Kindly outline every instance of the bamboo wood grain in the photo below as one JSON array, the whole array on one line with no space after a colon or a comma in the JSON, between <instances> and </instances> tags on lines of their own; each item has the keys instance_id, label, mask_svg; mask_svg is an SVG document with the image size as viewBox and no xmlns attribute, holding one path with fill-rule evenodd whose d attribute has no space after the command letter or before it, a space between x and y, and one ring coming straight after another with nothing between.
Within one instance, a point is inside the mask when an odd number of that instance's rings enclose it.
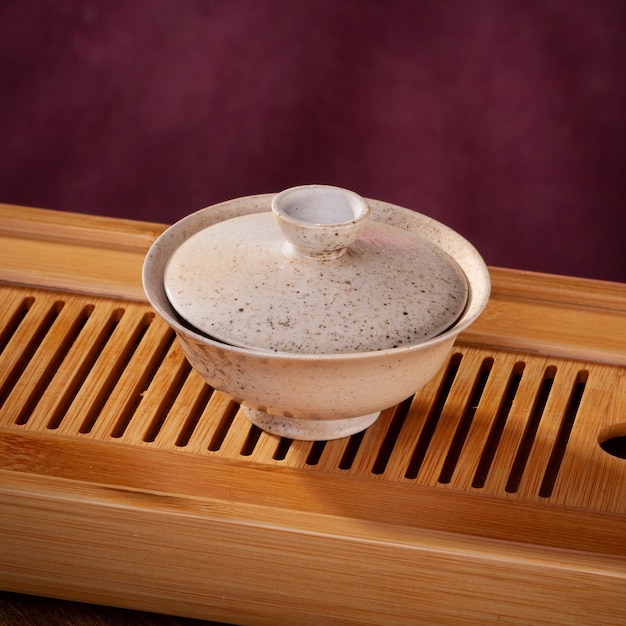
<instances>
[{"instance_id":1,"label":"bamboo wood grain","mask_svg":"<svg viewBox=\"0 0 626 626\"><path fill-rule=\"evenodd\" d=\"M604 436L626 436L626 285L492 268L493 295L483 317L461 337L447 366L425 387L401 405L385 410L376 424L361 435L333 442L287 442L254 430L233 401L208 387L189 367L169 328L156 318L142 295L140 276L144 255L162 226L0 205L0 320L0 562L0 588L242 624L496 624L626 624L626 460L606 453L598 444Z\"/></svg>"},{"instance_id":2,"label":"bamboo wood grain","mask_svg":"<svg viewBox=\"0 0 626 626\"><path fill-rule=\"evenodd\" d=\"M302 515L296 511L238 505L216 501L165 498L160 507L154 507L146 494L128 492L112 498L107 489L91 487L82 494L81 515L69 516L62 483L51 481L41 491L41 481L32 486L26 476L4 482L4 494L13 492L8 516L2 517L4 536L12 539L20 532L28 537L34 558L26 559L16 548L7 566L15 587L37 580L43 557L56 559L58 572L39 593L61 592L60 584L71 590L73 597L104 603L120 598L137 608L171 612L174 608L185 615L201 617L209 605L215 618L242 624L318 623L321 615L339 624L492 623L494 615L513 623L591 624L624 623L614 610L621 605L625 580L623 570L593 556L528 549L424 532L417 538L397 525L354 523L336 516ZM167 598L157 591L160 587L169 589ZM95 589L88 583L96 576L99 582ZM262 533L251 529L262 521ZM71 535L73 550L66 550Z\"/></svg>"}]
</instances>

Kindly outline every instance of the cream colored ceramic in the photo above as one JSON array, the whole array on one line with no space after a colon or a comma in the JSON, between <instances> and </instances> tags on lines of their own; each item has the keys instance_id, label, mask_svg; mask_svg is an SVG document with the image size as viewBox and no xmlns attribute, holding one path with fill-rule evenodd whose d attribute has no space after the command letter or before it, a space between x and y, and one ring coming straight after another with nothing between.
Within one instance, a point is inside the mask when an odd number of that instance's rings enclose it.
<instances>
[{"instance_id":1,"label":"cream colored ceramic","mask_svg":"<svg viewBox=\"0 0 626 626\"><path fill-rule=\"evenodd\" d=\"M475 248L461 236L445 226L419 213L383 202L368 200L373 220L425 237L453 258L465 275L469 289L466 307L452 327L433 338L411 345L361 352L325 354L272 352L228 345L206 336L183 321L170 302L164 284L166 266L174 252L193 235L219 222L240 216L269 211L274 194L235 199L198 211L170 227L155 241L146 258L143 271L144 287L148 298L158 314L175 330L185 353L191 364L211 386L226 393L242 405L251 421L268 432L295 439L329 439L346 436L362 430L374 422L380 411L406 399L432 378L445 361L458 334L473 322L486 305L491 290L487 267Z\"/></svg>"},{"instance_id":2,"label":"cream colored ceramic","mask_svg":"<svg viewBox=\"0 0 626 626\"><path fill-rule=\"evenodd\" d=\"M223 220L190 236L172 253L165 269L164 281L168 298L182 318L199 331L228 344L276 352L328 354L371 351L419 343L439 334L453 324L466 306L467 282L458 264L439 247L421 235L368 219L371 212L368 203L355 193L340 188L320 185L307 185L286 190L272 199L272 210Z\"/></svg>"}]
</instances>

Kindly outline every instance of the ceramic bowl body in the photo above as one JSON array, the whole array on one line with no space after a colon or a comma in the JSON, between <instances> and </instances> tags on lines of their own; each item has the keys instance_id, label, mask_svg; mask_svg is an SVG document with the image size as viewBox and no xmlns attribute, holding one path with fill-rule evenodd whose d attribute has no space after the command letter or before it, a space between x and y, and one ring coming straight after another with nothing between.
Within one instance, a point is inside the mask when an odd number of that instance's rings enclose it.
<instances>
[{"instance_id":1,"label":"ceramic bowl body","mask_svg":"<svg viewBox=\"0 0 626 626\"><path fill-rule=\"evenodd\" d=\"M453 230L419 213L383 202L368 200L372 211L372 219L424 235L451 255L465 272L468 281L469 295L465 311L452 328L432 339L412 346L347 354L307 354L275 353L231 346L209 338L182 323L166 295L163 278L168 259L183 241L193 234L220 221L241 215L270 210L273 194L240 198L203 209L186 217L169 228L154 242L144 262L143 279L145 292L155 310L176 332L186 356L196 371L214 388L227 394L247 409L251 420L272 433L299 439L329 439L357 432L374 421L380 411L404 400L428 382L445 362L459 333L470 325L484 309L490 295L490 281L487 266L473 246Z\"/></svg>"}]
</instances>

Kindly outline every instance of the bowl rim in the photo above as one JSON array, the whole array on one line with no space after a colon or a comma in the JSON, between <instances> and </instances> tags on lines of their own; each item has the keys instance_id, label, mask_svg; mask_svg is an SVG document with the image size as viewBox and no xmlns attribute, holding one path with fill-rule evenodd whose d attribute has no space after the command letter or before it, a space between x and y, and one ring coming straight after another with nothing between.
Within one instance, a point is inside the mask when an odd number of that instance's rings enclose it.
<instances>
[{"instance_id":1,"label":"bowl rim","mask_svg":"<svg viewBox=\"0 0 626 626\"><path fill-rule=\"evenodd\" d=\"M491 282L488 267L474 246L460 234L444 224L419 212L387 202L365 198L371 207L373 221L389 212L395 218L394 222L386 221L402 228L410 225L440 246L457 261L465 274L468 286L466 305L462 313L451 327L430 339L414 344L376 350L342 353L300 353L249 348L228 344L212 338L181 322L165 291L163 275L169 256L185 239L214 223L241 215L271 210L271 201L278 193L267 193L239 197L205 207L191 213L169 226L154 240L145 257L142 269L142 284L149 303L160 317L178 334L192 339L202 344L244 356L275 360L320 361L335 361L378 358L409 353L437 346L457 336L477 319L487 305L491 292ZM441 245L441 239L448 239L464 250L472 262L473 272L469 276L465 265L459 262L453 251ZM223 214L222 219L211 219Z\"/></svg>"}]
</instances>

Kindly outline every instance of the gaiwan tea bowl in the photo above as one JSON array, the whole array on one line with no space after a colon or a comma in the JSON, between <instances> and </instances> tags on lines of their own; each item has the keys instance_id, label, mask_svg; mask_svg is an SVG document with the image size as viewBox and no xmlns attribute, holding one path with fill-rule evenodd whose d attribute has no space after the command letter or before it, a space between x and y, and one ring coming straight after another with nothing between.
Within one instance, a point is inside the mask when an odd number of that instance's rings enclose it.
<instances>
[{"instance_id":1,"label":"gaiwan tea bowl","mask_svg":"<svg viewBox=\"0 0 626 626\"><path fill-rule=\"evenodd\" d=\"M143 264L143 283L147 298L159 316L175 331L188 361L208 384L238 402L251 422L269 433L293 439L324 440L348 436L369 427L383 410L408 398L433 378L449 356L457 336L481 314L491 293L488 269L476 249L458 233L425 215L381 201L363 199L348 190L320 185L307 185L282 192L238 198L194 212L168 228L152 245Z\"/></svg>"}]
</instances>

